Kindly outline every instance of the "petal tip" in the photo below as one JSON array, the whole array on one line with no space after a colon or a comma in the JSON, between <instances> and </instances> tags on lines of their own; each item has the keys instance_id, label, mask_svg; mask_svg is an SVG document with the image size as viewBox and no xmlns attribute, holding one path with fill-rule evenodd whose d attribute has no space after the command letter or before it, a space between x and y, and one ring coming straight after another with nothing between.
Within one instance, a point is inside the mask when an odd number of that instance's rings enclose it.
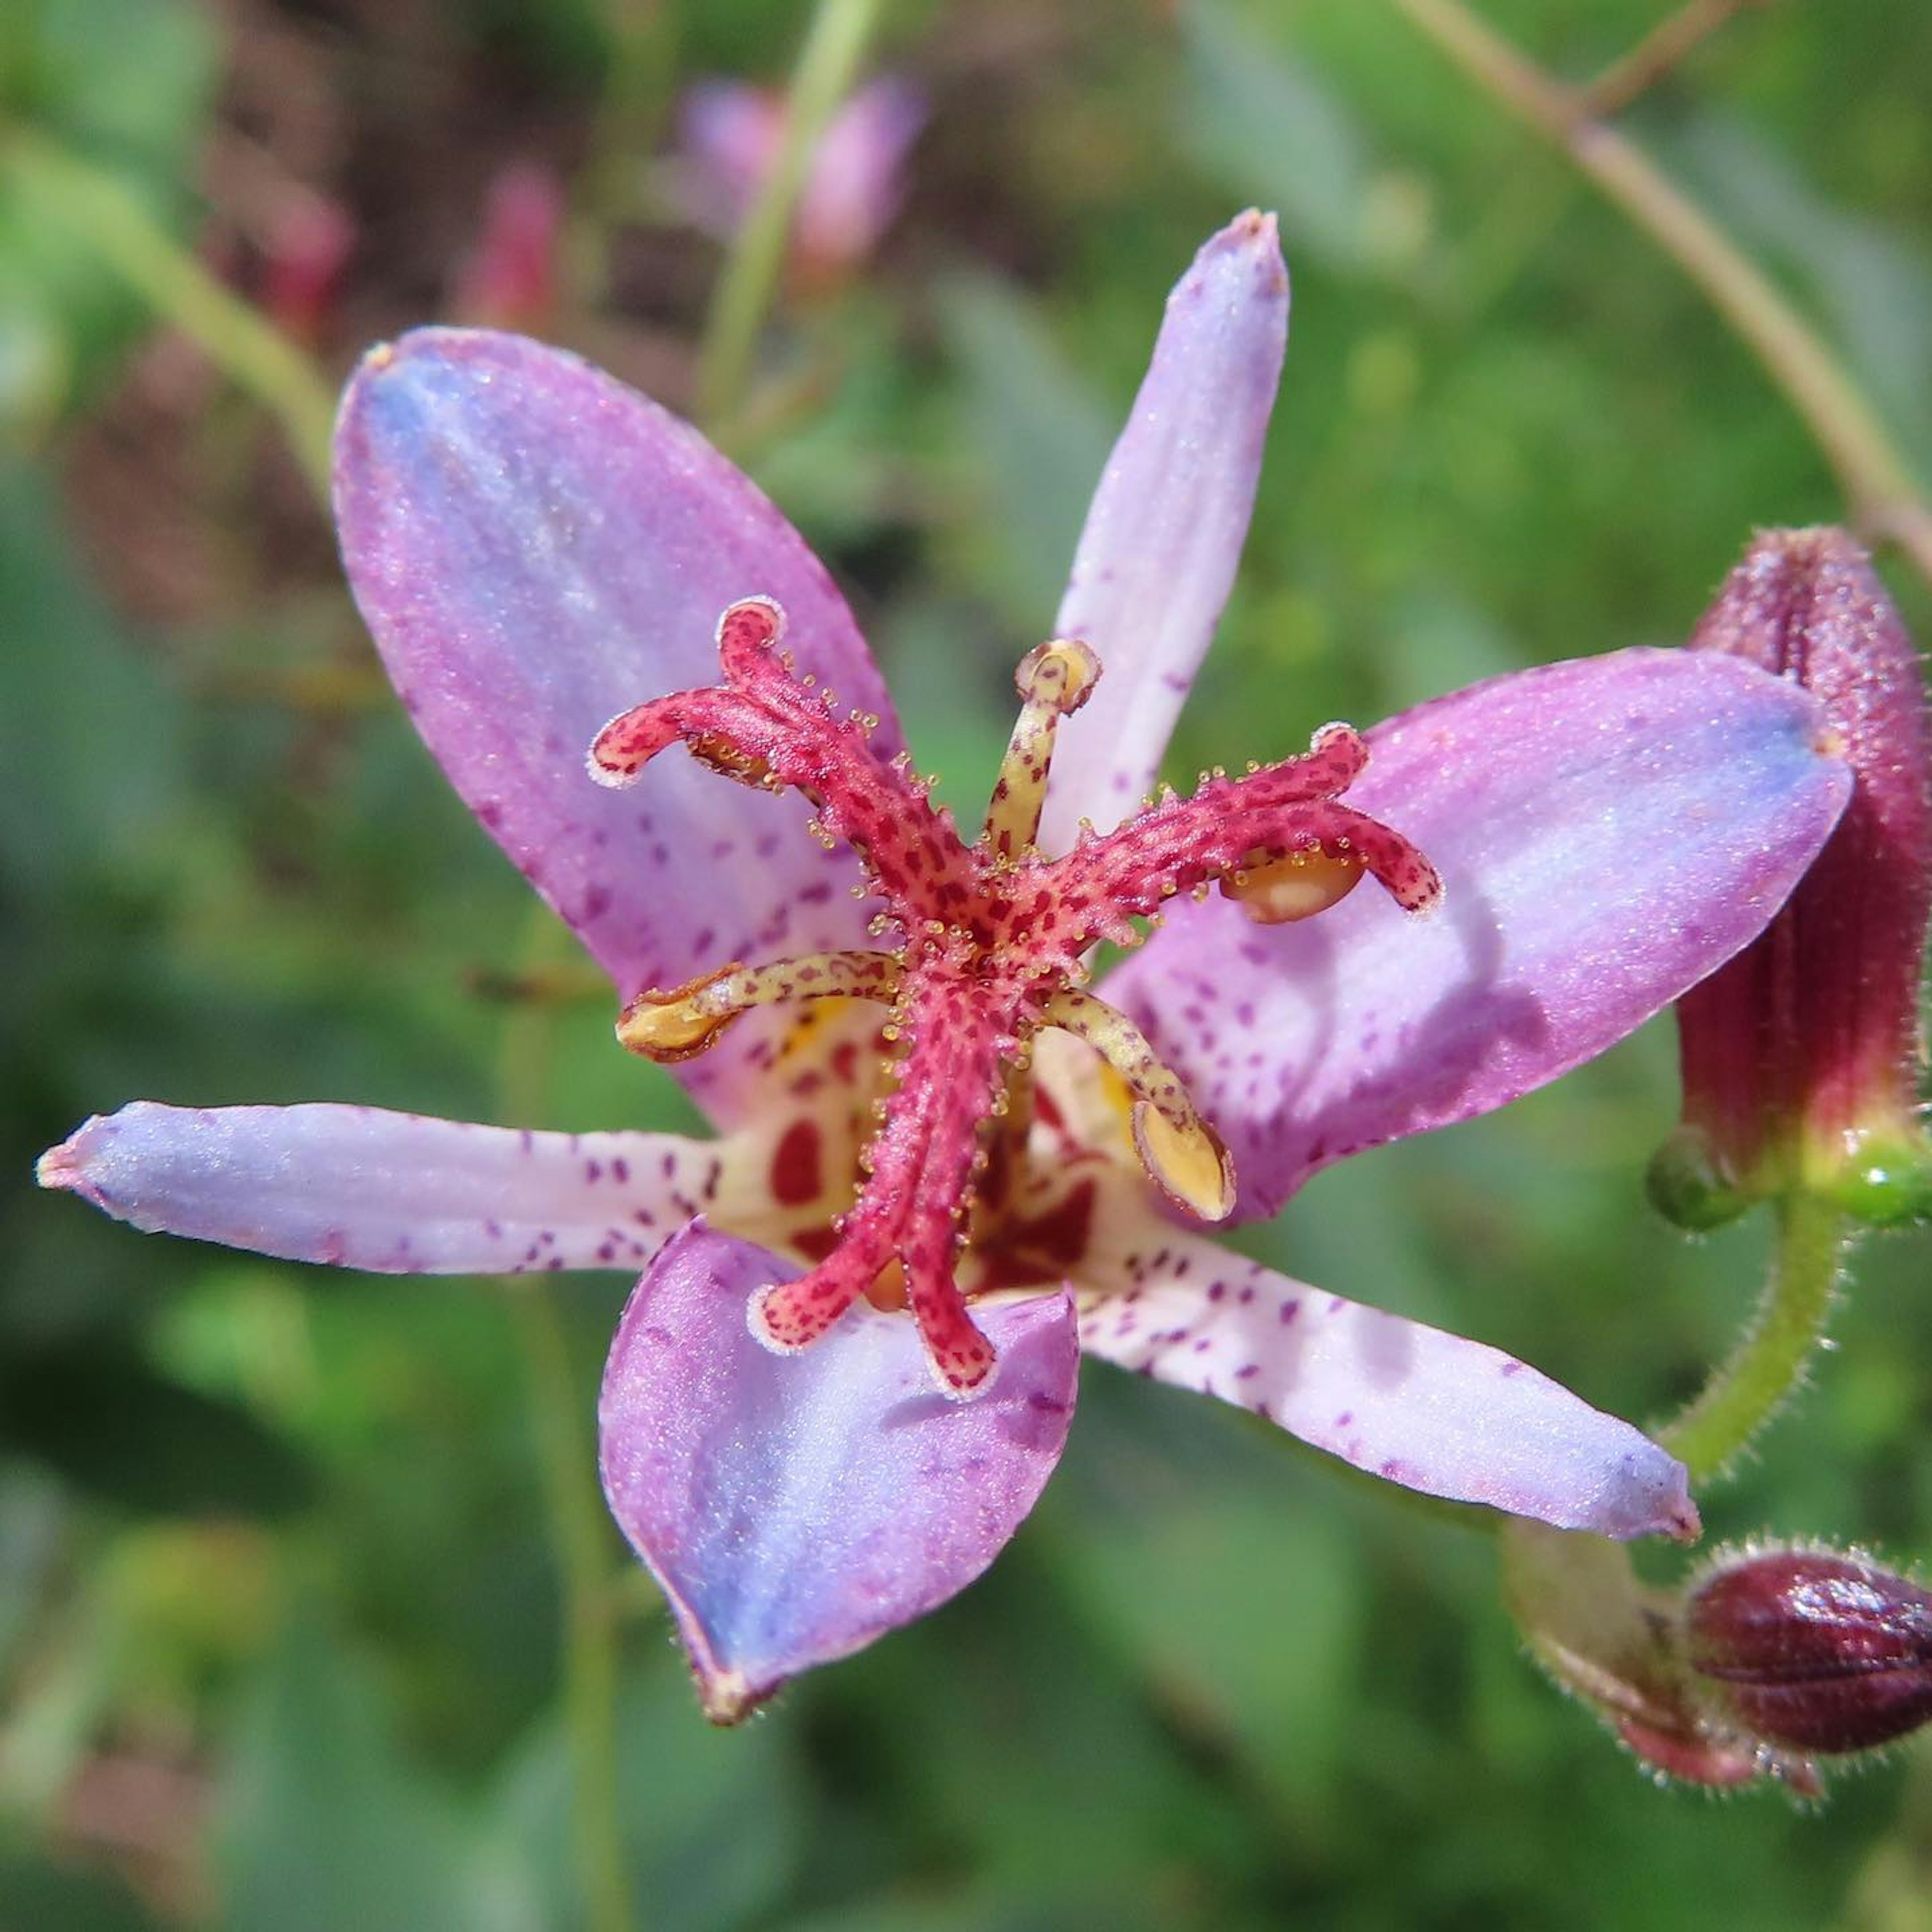
<instances>
[{"instance_id":1,"label":"petal tip","mask_svg":"<svg viewBox=\"0 0 1932 1932\"><path fill-rule=\"evenodd\" d=\"M1683 1464L1648 1438L1642 1438L1640 1446L1624 1456L1589 1520L1579 1525L1624 1542L1650 1535L1664 1535L1683 1545L1695 1543L1702 1534L1700 1515L1689 1493L1688 1472Z\"/></svg>"},{"instance_id":2,"label":"petal tip","mask_svg":"<svg viewBox=\"0 0 1932 1932\"><path fill-rule=\"evenodd\" d=\"M766 1700L782 1687L782 1678L761 1688L754 1686L742 1672L693 1662L704 1715L713 1726L730 1729L742 1724Z\"/></svg>"},{"instance_id":3,"label":"petal tip","mask_svg":"<svg viewBox=\"0 0 1932 1932\"><path fill-rule=\"evenodd\" d=\"M1196 255L1196 272L1210 268L1218 257L1226 256L1258 266L1264 294L1287 296L1290 280L1280 242L1278 220L1274 213L1251 207L1241 213L1206 242Z\"/></svg>"},{"instance_id":4,"label":"petal tip","mask_svg":"<svg viewBox=\"0 0 1932 1932\"><path fill-rule=\"evenodd\" d=\"M36 1184L44 1189L61 1191L80 1191L83 1179L80 1146L83 1136L96 1124L100 1117L93 1117L67 1140L40 1154L34 1165Z\"/></svg>"}]
</instances>

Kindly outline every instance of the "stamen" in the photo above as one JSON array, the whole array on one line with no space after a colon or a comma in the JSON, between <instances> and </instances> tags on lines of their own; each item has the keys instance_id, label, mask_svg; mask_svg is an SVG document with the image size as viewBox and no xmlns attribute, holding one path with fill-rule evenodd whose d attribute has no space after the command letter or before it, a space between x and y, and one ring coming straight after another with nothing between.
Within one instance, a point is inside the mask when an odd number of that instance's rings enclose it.
<instances>
[{"instance_id":1,"label":"stamen","mask_svg":"<svg viewBox=\"0 0 1932 1932\"><path fill-rule=\"evenodd\" d=\"M1132 1126L1136 1150L1150 1177L1173 1203L1204 1221L1224 1220L1234 1206L1236 1189L1232 1160L1214 1132L1200 1117L1178 1076L1157 1058L1143 1034L1125 1014L1093 995L1064 988L1047 1001L1042 1012L1045 1023L1061 1028L1091 1046L1123 1080L1135 1097Z\"/></svg>"},{"instance_id":2,"label":"stamen","mask_svg":"<svg viewBox=\"0 0 1932 1932\"><path fill-rule=\"evenodd\" d=\"M736 962L668 992L652 988L640 994L626 1008L616 1025L616 1037L628 1049L661 1064L675 1064L705 1051L731 1022L751 1007L791 1000L838 996L890 1001L898 997L902 964L893 954L859 950L802 956L754 968Z\"/></svg>"},{"instance_id":3,"label":"stamen","mask_svg":"<svg viewBox=\"0 0 1932 1932\"><path fill-rule=\"evenodd\" d=\"M1023 701L992 796L981 842L999 860L1012 860L1030 853L1036 838L1059 720L1076 712L1090 695L1101 675L1100 661L1088 646L1078 639L1054 639L1037 646L1022 660L1015 681Z\"/></svg>"}]
</instances>

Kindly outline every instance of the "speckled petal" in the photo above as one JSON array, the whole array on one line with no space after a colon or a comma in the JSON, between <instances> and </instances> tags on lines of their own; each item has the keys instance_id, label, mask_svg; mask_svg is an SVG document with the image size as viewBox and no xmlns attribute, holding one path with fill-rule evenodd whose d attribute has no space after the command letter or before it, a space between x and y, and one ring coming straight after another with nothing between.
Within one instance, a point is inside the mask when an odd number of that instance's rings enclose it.
<instances>
[{"instance_id":1,"label":"speckled petal","mask_svg":"<svg viewBox=\"0 0 1932 1932\"><path fill-rule=\"evenodd\" d=\"M1655 1532L1686 1538L1697 1528L1683 1466L1629 1424L1598 1411L1537 1371L1493 1348L1305 1286L1129 1210L1106 1216L1120 1291L1082 1298L1080 1340L1086 1353L1244 1407L1357 1468L1427 1494L1485 1505L1546 1523L1624 1539ZM1090 1281L1109 1257L1090 1254L1082 1273Z\"/></svg>"},{"instance_id":2,"label":"speckled petal","mask_svg":"<svg viewBox=\"0 0 1932 1932\"><path fill-rule=\"evenodd\" d=\"M1844 764L1820 751L1820 714L1804 692L1732 660L1640 650L1512 674L1411 711L1370 731L1371 762L1346 799L1414 841L1442 872L1444 901L1432 915L1406 917L1382 895L1360 892L1303 924L1264 929L1225 901L1185 907L1106 985L1106 997L1133 1014L1231 1148L1246 1216L1270 1214L1310 1172L1350 1152L1496 1107L1601 1052L1738 951L1781 904L1840 815L1850 782Z\"/></svg>"},{"instance_id":3,"label":"speckled petal","mask_svg":"<svg viewBox=\"0 0 1932 1932\"><path fill-rule=\"evenodd\" d=\"M1208 241L1170 297L1150 369L1094 496L1055 625L1056 635L1084 639L1102 658L1104 676L1092 699L1061 734L1042 822L1042 850L1069 850L1083 814L1103 830L1118 823L1150 788L1179 710L1210 642L1232 584L1253 506L1264 440L1285 352L1290 292L1273 218L1250 212Z\"/></svg>"},{"instance_id":4,"label":"speckled petal","mask_svg":"<svg viewBox=\"0 0 1932 1932\"><path fill-rule=\"evenodd\" d=\"M847 1654L947 1600L982 1573L1031 1508L1062 1451L1074 1404L1078 1358L1072 1306L1065 1295L1007 1304L979 1311L1000 1354L1000 1375L991 1391L965 1403L935 1391L913 1321L860 1306L802 1354L777 1357L754 1341L746 1322L748 1300L759 1286L793 1272L763 1250L699 1226L666 1246L626 1306L608 1361L600 1408L604 1489L617 1521L668 1593L710 1717L732 1723L800 1671Z\"/></svg>"},{"instance_id":5,"label":"speckled petal","mask_svg":"<svg viewBox=\"0 0 1932 1932\"><path fill-rule=\"evenodd\" d=\"M192 1109L140 1101L86 1124L39 1162L41 1184L72 1191L146 1232L164 1232L290 1258L390 1273L496 1273L606 1268L633 1271L718 1193L725 1160L716 1148L661 1134L535 1132L332 1104Z\"/></svg>"},{"instance_id":6,"label":"speckled petal","mask_svg":"<svg viewBox=\"0 0 1932 1932\"><path fill-rule=\"evenodd\" d=\"M784 605L797 660L845 702L886 719L878 740L889 754L898 742L884 690L842 597L794 530L762 494L688 425L576 358L512 335L430 328L370 353L348 389L337 435L336 506L345 561L358 602L404 704L458 790L507 853L578 933L628 999L646 986L675 986L724 962L862 944L866 919L847 890L862 877L850 852L824 853L804 830L808 807L729 784L685 758L668 758L627 794L599 790L584 769L586 748L608 718L646 698L716 681L716 622L734 600L762 593ZM760 1015L680 1072L719 1125L742 1118L746 1072L780 1022Z\"/></svg>"}]
</instances>

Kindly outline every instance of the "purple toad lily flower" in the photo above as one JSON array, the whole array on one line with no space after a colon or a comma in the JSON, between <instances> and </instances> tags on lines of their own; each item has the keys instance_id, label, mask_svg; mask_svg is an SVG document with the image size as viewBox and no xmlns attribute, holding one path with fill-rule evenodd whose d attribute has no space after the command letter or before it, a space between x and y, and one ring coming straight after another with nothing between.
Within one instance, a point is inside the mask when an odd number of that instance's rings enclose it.
<instances>
[{"instance_id":1,"label":"purple toad lily flower","mask_svg":"<svg viewBox=\"0 0 1932 1932\"><path fill-rule=\"evenodd\" d=\"M1306 754L1140 804L1232 584L1285 344L1288 291L1271 220L1248 214L1209 242L1172 296L1149 374L1093 505L1053 639L1021 665L1022 712L982 832L962 835L912 779L878 674L832 582L777 510L689 427L570 356L512 336L428 329L371 353L348 392L338 434L338 508L348 572L402 700L464 798L616 983L625 1044L674 1066L718 1136L521 1132L333 1106L190 1111L141 1102L88 1124L42 1160L41 1177L140 1226L376 1271L641 1270L610 1352L601 1406L604 1480L616 1519L666 1590L712 1716L732 1720L800 1670L848 1653L962 1588L1015 1532L1062 1451L1081 1351L1240 1405L1350 1463L1421 1490L1618 1538L1696 1531L1682 1468L1643 1436L1496 1350L1318 1292L1212 1246L1190 1223L1271 1213L1306 1175L1347 1152L1495 1107L1602 1050L1746 944L1779 905L1833 826L1849 788L1805 692L1725 656L1640 650L1508 676L1426 705L1366 734L1325 726ZM1143 915L1160 927L1096 998L1084 962L1094 939L1136 940Z\"/></svg>"}]
</instances>

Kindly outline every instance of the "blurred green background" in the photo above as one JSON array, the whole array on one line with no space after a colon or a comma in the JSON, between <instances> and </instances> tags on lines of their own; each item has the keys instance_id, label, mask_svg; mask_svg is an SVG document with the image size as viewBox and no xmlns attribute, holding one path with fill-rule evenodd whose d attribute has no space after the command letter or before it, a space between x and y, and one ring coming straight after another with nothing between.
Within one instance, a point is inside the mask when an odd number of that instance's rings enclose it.
<instances>
[{"instance_id":1,"label":"blurred green background","mask_svg":"<svg viewBox=\"0 0 1932 1932\"><path fill-rule=\"evenodd\" d=\"M812 10L781 0L12 0L0 13L0 1929L509 1932L584 1925L562 1685L554 1387L510 1299L494 1283L398 1282L178 1245L35 1193L32 1156L90 1112L136 1097L365 1102L506 1118L506 1083L558 1126L682 1124L670 1083L616 1052L600 998L536 1004L513 982L527 949L523 886L470 824L388 697L339 580L325 520L262 400L301 418L302 362L255 353L212 284L295 340L332 389L366 343L413 322L466 312L492 182L523 163L562 188L555 282L530 316L676 406L689 408L721 254L670 192L676 98L710 74L782 82ZM890 5L869 64L912 76L931 116L908 166L905 203L874 256L778 295L749 384L723 424L733 450L820 548L854 598L890 676L921 761L976 807L1004 742L1016 656L1046 633L1089 490L1142 370L1167 288L1213 229L1249 203L1280 210L1296 306L1282 401L1240 587L1184 722L1174 769L1280 754L1334 716L1364 721L1476 676L1540 658L1681 638L1754 527L1846 513L1815 442L1741 344L1652 242L1486 99L1383 0L1000 0ZM1497 1598L1490 1539L1423 1519L1231 1410L1090 1369L1073 1447L1035 1518L982 1584L921 1626L800 1684L742 1732L702 1722L647 1582L608 1531L620 1669L617 1799L638 1924L664 1931L1032 1932L1032 1928L1932 1928L1932 1756L1916 1750L1841 1784L1816 1815L1772 1791L1722 1802L1659 1790L1522 1658ZM1348 1163L1246 1238L1274 1264L1509 1348L1621 1413L1664 1410L1694 1389L1750 1302L1762 1231L1688 1243L1648 1213L1643 1162L1675 1117L1666 1025L1503 1116ZM1867 0L1746 8L1652 86L1620 122L1796 302L1922 473L1932 470L1932 8ZM1762 1530L1863 1539L1902 1562L1932 1544L1932 1324L1922 1237L1874 1243L1812 1386L1706 1520L1719 1537ZM1556 74L1582 80L1667 16L1649 0L1488 0L1488 14ZM559 1292L568 1352L562 1451L589 1480L601 1352L627 1285L584 1277ZM1904 606L1926 635L1927 586L1886 560Z\"/></svg>"}]
</instances>

